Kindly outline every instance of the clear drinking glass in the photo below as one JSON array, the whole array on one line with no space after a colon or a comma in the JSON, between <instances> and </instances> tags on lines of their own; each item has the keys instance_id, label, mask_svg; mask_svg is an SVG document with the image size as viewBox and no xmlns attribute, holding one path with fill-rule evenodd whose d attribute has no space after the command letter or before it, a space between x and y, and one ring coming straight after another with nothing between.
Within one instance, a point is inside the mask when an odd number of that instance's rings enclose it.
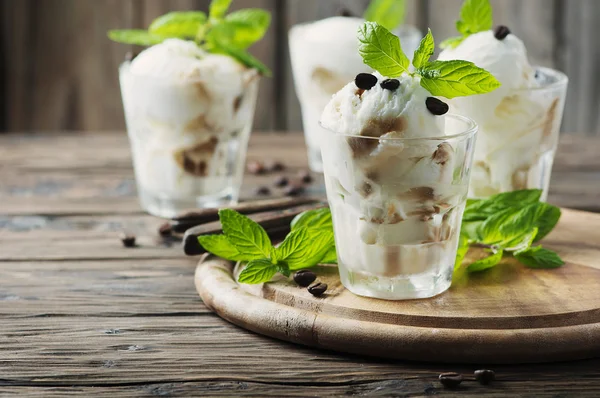
<instances>
[{"instance_id":1,"label":"clear drinking glass","mask_svg":"<svg viewBox=\"0 0 600 398\"><path fill-rule=\"evenodd\" d=\"M517 90L505 90L500 88L495 92L479 96L458 98L451 101L452 111L473 118L479 126L479 131L470 186L469 196L475 198L487 197L502 192L525 189L543 189L542 201L547 198L552 166L556 150L567 92L568 79L565 74L551 69L538 67L535 76L537 87Z\"/></svg>"},{"instance_id":2,"label":"clear drinking glass","mask_svg":"<svg viewBox=\"0 0 600 398\"><path fill-rule=\"evenodd\" d=\"M358 43L355 38L358 28L365 21L358 18L344 18L356 21L356 29L351 30L350 40L339 40L333 31L331 35L317 35L310 31L314 22L296 25L289 31L289 44L292 68L296 92L301 106L303 126L308 154L309 168L315 172L323 172L320 147L322 138L327 133L319 124L321 114L333 95L354 79L358 73L372 71L364 63L358 51ZM404 25L393 32L399 36L405 53L412 55L415 49L419 46L422 35L418 29L408 25Z\"/></svg>"},{"instance_id":3,"label":"clear drinking glass","mask_svg":"<svg viewBox=\"0 0 600 398\"><path fill-rule=\"evenodd\" d=\"M328 201L332 212L340 276L343 286L357 295L393 300L431 297L446 291L451 283L463 211L465 206L477 129L476 124L469 118L447 114L445 136L435 138L387 139L345 135L327 130L322 147L324 174Z\"/></svg>"},{"instance_id":4,"label":"clear drinking glass","mask_svg":"<svg viewBox=\"0 0 600 398\"><path fill-rule=\"evenodd\" d=\"M215 84L209 85L200 80L176 81L168 79L136 75L130 71L130 61L120 66L120 78L125 114L132 152L138 193L142 207L151 214L163 217L170 217L193 208L225 206L237 203L243 175L248 141L252 125L258 89L259 75L254 69L247 72L240 92L232 93L225 88L215 90Z\"/></svg>"}]
</instances>

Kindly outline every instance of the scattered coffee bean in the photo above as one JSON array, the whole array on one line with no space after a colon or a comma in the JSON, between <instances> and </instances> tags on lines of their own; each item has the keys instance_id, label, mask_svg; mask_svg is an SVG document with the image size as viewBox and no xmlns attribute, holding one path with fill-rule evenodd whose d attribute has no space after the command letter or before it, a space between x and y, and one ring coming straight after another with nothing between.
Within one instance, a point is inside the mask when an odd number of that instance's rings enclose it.
<instances>
[{"instance_id":1,"label":"scattered coffee bean","mask_svg":"<svg viewBox=\"0 0 600 398\"><path fill-rule=\"evenodd\" d=\"M263 174L267 171L263 163L259 161L252 161L248 163L247 168L248 172L252 174L258 175Z\"/></svg>"},{"instance_id":2,"label":"scattered coffee bean","mask_svg":"<svg viewBox=\"0 0 600 398\"><path fill-rule=\"evenodd\" d=\"M494 34L495 38L501 41L505 39L511 32L509 28L503 25L498 25L494 30Z\"/></svg>"},{"instance_id":3,"label":"scattered coffee bean","mask_svg":"<svg viewBox=\"0 0 600 398\"><path fill-rule=\"evenodd\" d=\"M158 232L160 236L165 237L170 237L172 234L172 230L171 226L169 222L166 222L159 227Z\"/></svg>"},{"instance_id":4,"label":"scattered coffee bean","mask_svg":"<svg viewBox=\"0 0 600 398\"><path fill-rule=\"evenodd\" d=\"M383 89L388 89L386 90L394 91L398 89L400 85L400 82L396 79L386 79L380 84Z\"/></svg>"},{"instance_id":5,"label":"scattered coffee bean","mask_svg":"<svg viewBox=\"0 0 600 398\"><path fill-rule=\"evenodd\" d=\"M374 87L377 83L378 81L377 77L371 74L365 73L361 73L356 76L355 81L356 86L360 89L369 90Z\"/></svg>"},{"instance_id":6,"label":"scattered coffee bean","mask_svg":"<svg viewBox=\"0 0 600 398\"><path fill-rule=\"evenodd\" d=\"M285 176L281 175L274 180L274 186L279 187L284 187L288 185L289 183L289 179Z\"/></svg>"},{"instance_id":7,"label":"scattered coffee bean","mask_svg":"<svg viewBox=\"0 0 600 398\"><path fill-rule=\"evenodd\" d=\"M480 384L485 385L490 384L494 379L495 381L495 372L492 370L486 369L482 369L480 370L476 370L474 373L475 378Z\"/></svg>"},{"instance_id":8,"label":"scattered coffee bean","mask_svg":"<svg viewBox=\"0 0 600 398\"><path fill-rule=\"evenodd\" d=\"M298 177L303 183L308 184L312 183L313 179L313 178L309 171L307 170L302 170L298 173Z\"/></svg>"},{"instance_id":9,"label":"scattered coffee bean","mask_svg":"<svg viewBox=\"0 0 600 398\"><path fill-rule=\"evenodd\" d=\"M136 238L134 235L123 233L121 233L120 238L124 247L128 248L132 248L136 246Z\"/></svg>"},{"instance_id":10,"label":"scattered coffee bean","mask_svg":"<svg viewBox=\"0 0 600 398\"><path fill-rule=\"evenodd\" d=\"M279 172L285 170L285 166L282 162L274 160L271 160L266 162L265 167L266 171L271 172Z\"/></svg>"},{"instance_id":11,"label":"scattered coffee bean","mask_svg":"<svg viewBox=\"0 0 600 398\"><path fill-rule=\"evenodd\" d=\"M308 292L317 297L323 295L326 291L328 287L327 284L321 283L322 282L318 282L308 287Z\"/></svg>"},{"instance_id":12,"label":"scattered coffee bean","mask_svg":"<svg viewBox=\"0 0 600 398\"><path fill-rule=\"evenodd\" d=\"M449 107L447 104L440 100L434 97L428 97L426 100L426 105L428 110L434 115L436 115L440 116L445 114L449 111Z\"/></svg>"},{"instance_id":13,"label":"scattered coffee bean","mask_svg":"<svg viewBox=\"0 0 600 398\"><path fill-rule=\"evenodd\" d=\"M293 182L287 186L284 192L285 196L290 196L292 197L301 195L304 191L304 186L300 183L297 182Z\"/></svg>"},{"instance_id":14,"label":"scattered coffee bean","mask_svg":"<svg viewBox=\"0 0 600 398\"><path fill-rule=\"evenodd\" d=\"M443 373L439 375L439 380L441 384L445 387L449 388L453 388L457 387L461 384L463 380L463 376L460 374L452 372L447 372L449 373Z\"/></svg>"},{"instance_id":15,"label":"scattered coffee bean","mask_svg":"<svg viewBox=\"0 0 600 398\"><path fill-rule=\"evenodd\" d=\"M269 187L265 186L261 186L257 188L255 192L257 196L267 196L271 194L271 191Z\"/></svg>"},{"instance_id":16,"label":"scattered coffee bean","mask_svg":"<svg viewBox=\"0 0 600 398\"><path fill-rule=\"evenodd\" d=\"M317 275L313 272L308 270L302 270L295 273L293 278L294 280L298 285L303 287L307 287L316 280Z\"/></svg>"}]
</instances>

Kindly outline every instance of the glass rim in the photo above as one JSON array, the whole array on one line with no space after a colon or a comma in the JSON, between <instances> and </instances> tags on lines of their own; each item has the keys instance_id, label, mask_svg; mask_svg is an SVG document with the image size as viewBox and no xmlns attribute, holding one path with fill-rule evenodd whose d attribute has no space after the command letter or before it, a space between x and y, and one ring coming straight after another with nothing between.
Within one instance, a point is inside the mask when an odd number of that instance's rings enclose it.
<instances>
[{"instance_id":1,"label":"glass rim","mask_svg":"<svg viewBox=\"0 0 600 398\"><path fill-rule=\"evenodd\" d=\"M445 141L454 139L458 139L470 136L474 136L477 132L479 127L475 121L468 117L451 113L445 115L445 117L465 123L467 128L459 133L443 136L421 137L412 137L408 138L400 137L392 137L388 138L364 136L355 134L341 134L323 125L324 124L319 120L319 126L328 131L339 136L381 141L380 140L399 142L433 141Z\"/></svg>"},{"instance_id":2,"label":"glass rim","mask_svg":"<svg viewBox=\"0 0 600 398\"><path fill-rule=\"evenodd\" d=\"M568 76L563 72L552 68L540 66L533 66L534 71L540 71L547 75L550 75L556 78L556 81L536 87L531 87L514 89L510 91L517 93L532 92L544 91L547 90L552 90L566 87L569 81Z\"/></svg>"},{"instance_id":3,"label":"glass rim","mask_svg":"<svg viewBox=\"0 0 600 398\"><path fill-rule=\"evenodd\" d=\"M404 22L393 30L390 32L393 33L404 30L412 33L416 33L422 36L422 31L416 26L412 24ZM288 35L290 34L293 28L306 26L318 22L323 21L323 19L318 19L314 20L306 21L297 23L291 26L288 31ZM324 19L335 18L333 17L352 18L361 20L364 22L368 21L362 17L358 16L345 17L337 15L335 15ZM418 38L422 40L422 37Z\"/></svg>"}]
</instances>

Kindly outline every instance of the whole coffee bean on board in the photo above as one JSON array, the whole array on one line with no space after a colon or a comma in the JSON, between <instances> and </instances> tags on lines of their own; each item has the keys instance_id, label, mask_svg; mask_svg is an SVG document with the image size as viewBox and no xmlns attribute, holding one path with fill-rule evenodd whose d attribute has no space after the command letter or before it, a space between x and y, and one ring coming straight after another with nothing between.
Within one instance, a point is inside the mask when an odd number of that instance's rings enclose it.
<instances>
[{"instance_id":1,"label":"whole coffee bean on board","mask_svg":"<svg viewBox=\"0 0 600 398\"><path fill-rule=\"evenodd\" d=\"M274 181L274 186L279 187L284 187L288 185L289 183L289 179L285 176L278 176Z\"/></svg>"},{"instance_id":2,"label":"whole coffee bean on board","mask_svg":"<svg viewBox=\"0 0 600 398\"><path fill-rule=\"evenodd\" d=\"M288 196L293 197L301 195L304 191L304 187L300 182L300 184L297 182L293 182L287 186L284 192L285 195Z\"/></svg>"},{"instance_id":3,"label":"whole coffee bean on board","mask_svg":"<svg viewBox=\"0 0 600 398\"><path fill-rule=\"evenodd\" d=\"M169 237L171 236L173 231L169 222L166 222L161 225L158 230L159 235L163 237Z\"/></svg>"},{"instance_id":4,"label":"whole coffee bean on board","mask_svg":"<svg viewBox=\"0 0 600 398\"><path fill-rule=\"evenodd\" d=\"M328 287L327 284L326 284L319 282L308 287L308 291L313 295L318 297L319 296L323 295L326 291Z\"/></svg>"},{"instance_id":5,"label":"whole coffee bean on board","mask_svg":"<svg viewBox=\"0 0 600 398\"><path fill-rule=\"evenodd\" d=\"M259 161L252 161L248 163L247 168L248 172L252 174L258 175L263 174L267 171L263 163Z\"/></svg>"},{"instance_id":6,"label":"whole coffee bean on board","mask_svg":"<svg viewBox=\"0 0 600 398\"><path fill-rule=\"evenodd\" d=\"M285 170L285 166L282 162L275 160L270 160L265 163L265 167L267 171L272 172L277 172Z\"/></svg>"},{"instance_id":7,"label":"whole coffee bean on board","mask_svg":"<svg viewBox=\"0 0 600 398\"><path fill-rule=\"evenodd\" d=\"M485 385L490 384L494 379L495 381L495 373L493 370L485 369L479 369L481 370L476 370L474 373L475 379L481 384Z\"/></svg>"},{"instance_id":8,"label":"whole coffee bean on board","mask_svg":"<svg viewBox=\"0 0 600 398\"><path fill-rule=\"evenodd\" d=\"M301 270L295 273L293 278L296 283L300 286L303 287L307 287L316 280L317 276L314 272L307 270Z\"/></svg>"},{"instance_id":9,"label":"whole coffee bean on board","mask_svg":"<svg viewBox=\"0 0 600 398\"><path fill-rule=\"evenodd\" d=\"M439 375L439 380L441 384L445 387L449 388L453 388L457 387L461 384L463 380L463 376L460 374L453 372L449 372L447 373L443 373Z\"/></svg>"},{"instance_id":10,"label":"whole coffee bean on board","mask_svg":"<svg viewBox=\"0 0 600 398\"><path fill-rule=\"evenodd\" d=\"M255 192L257 196L268 196L271 194L271 190L268 187L264 186L259 186L256 190Z\"/></svg>"},{"instance_id":11,"label":"whole coffee bean on board","mask_svg":"<svg viewBox=\"0 0 600 398\"><path fill-rule=\"evenodd\" d=\"M124 247L128 248L132 248L136 246L136 238L134 235L123 233L120 234L120 239Z\"/></svg>"},{"instance_id":12,"label":"whole coffee bean on board","mask_svg":"<svg viewBox=\"0 0 600 398\"><path fill-rule=\"evenodd\" d=\"M298 177L303 183L308 184L312 183L313 179L313 178L309 171L307 170L302 170L298 173Z\"/></svg>"}]
</instances>

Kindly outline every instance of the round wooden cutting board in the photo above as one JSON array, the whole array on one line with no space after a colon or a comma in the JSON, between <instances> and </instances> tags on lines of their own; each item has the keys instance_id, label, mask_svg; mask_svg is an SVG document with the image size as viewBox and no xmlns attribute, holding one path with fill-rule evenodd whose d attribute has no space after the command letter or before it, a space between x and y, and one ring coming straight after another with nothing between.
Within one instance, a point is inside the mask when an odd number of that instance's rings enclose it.
<instances>
[{"instance_id":1,"label":"round wooden cutting board","mask_svg":"<svg viewBox=\"0 0 600 398\"><path fill-rule=\"evenodd\" d=\"M335 267L319 267L315 269L320 281L326 282L330 288L325 296L317 298L285 278L262 285L243 285L236 282L234 265L224 260L209 257L200 263L196 271L195 281L198 292L205 303L224 319L249 330L280 339L321 348L365 355L409 360L472 363L530 363L579 359L600 356L600 215L563 209L563 215L557 228L542 242L544 246L558 252L567 263L562 268L551 270L530 270L510 259L490 271L456 278L450 290L434 298L408 301L387 301L357 297L342 287Z\"/></svg>"}]
</instances>

